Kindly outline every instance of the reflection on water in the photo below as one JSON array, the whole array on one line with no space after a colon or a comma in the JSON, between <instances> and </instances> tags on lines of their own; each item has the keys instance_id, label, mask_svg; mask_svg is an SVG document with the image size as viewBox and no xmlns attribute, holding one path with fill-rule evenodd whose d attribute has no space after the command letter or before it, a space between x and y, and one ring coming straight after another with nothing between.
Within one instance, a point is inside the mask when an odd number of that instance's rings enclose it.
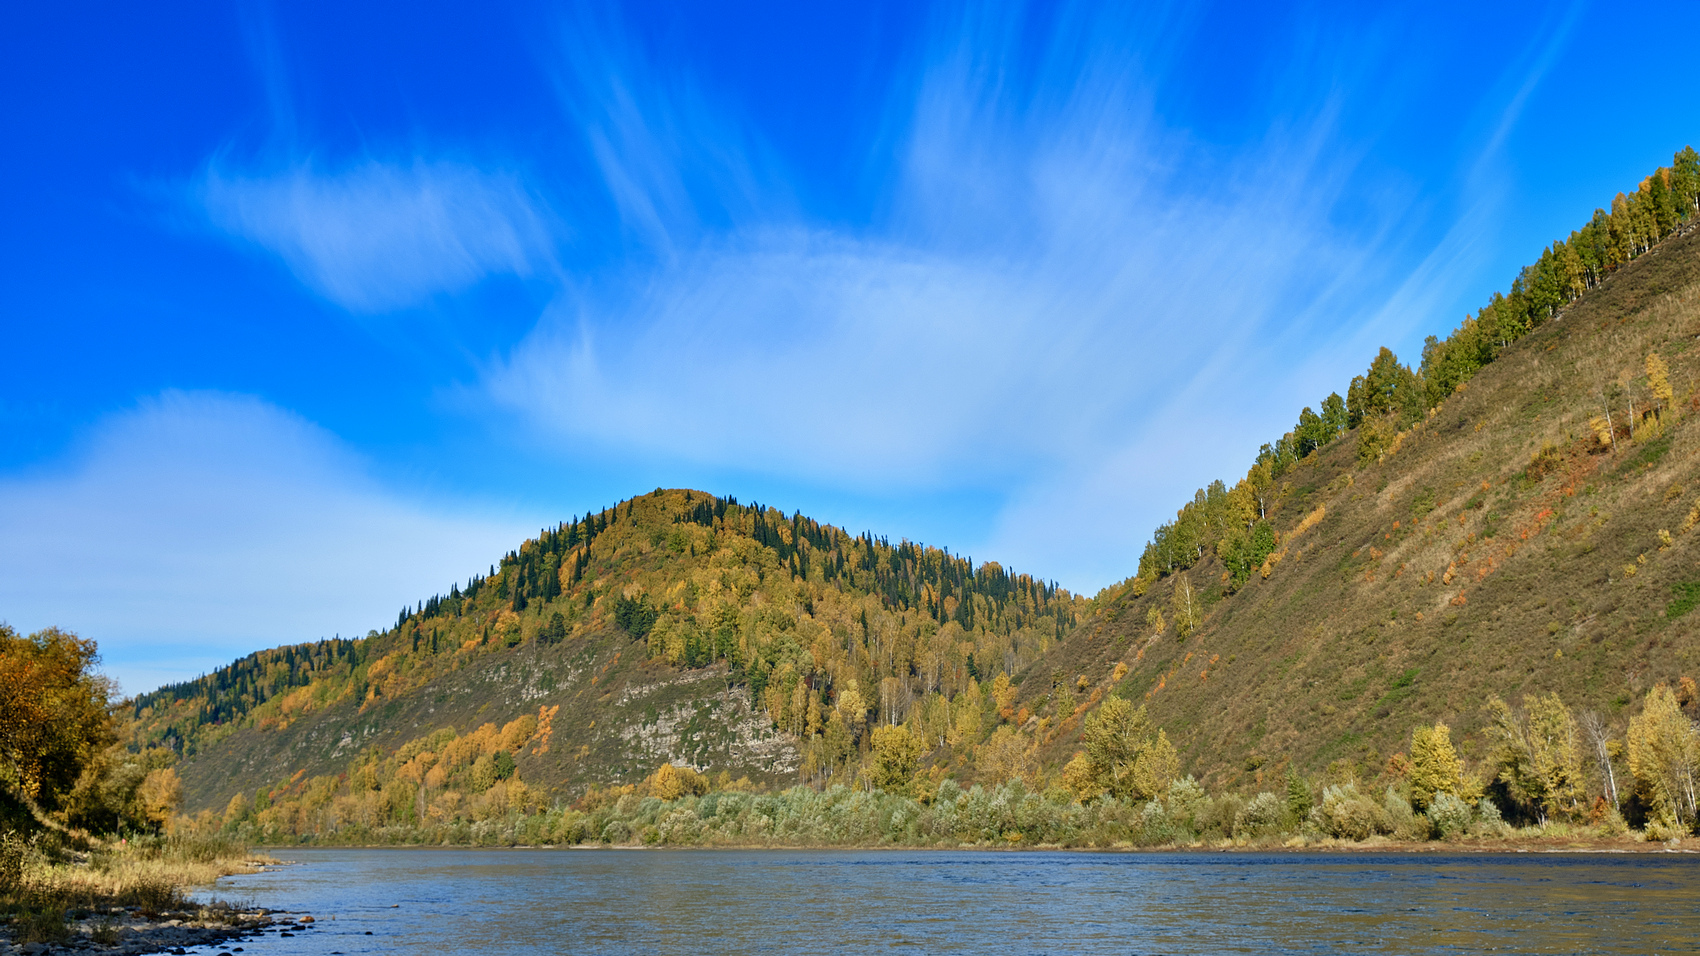
<instances>
[{"instance_id":1,"label":"reflection on water","mask_svg":"<svg viewBox=\"0 0 1700 956\"><path fill-rule=\"evenodd\" d=\"M316 915L317 929L289 938L273 936L246 944L247 954L436 952L657 954L894 952L1186 954L1259 953L1692 953L1700 950L1700 858L1668 854L1363 855L1109 854L899 851L311 850L274 852L303 865L222 880L213 894Z\"/></svg>"}]
</instances>

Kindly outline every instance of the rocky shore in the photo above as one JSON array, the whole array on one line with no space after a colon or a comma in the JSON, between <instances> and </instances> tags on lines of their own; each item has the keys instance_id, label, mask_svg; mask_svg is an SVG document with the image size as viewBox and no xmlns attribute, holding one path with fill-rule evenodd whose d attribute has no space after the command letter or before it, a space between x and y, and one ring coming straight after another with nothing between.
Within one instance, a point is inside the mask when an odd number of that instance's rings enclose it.
<instances>
[{"instance_id":1,"label":"rocky shore","mask_svg":"<svg viewBox=\"0 0 1700 956\"><path fill-rule=\"evenodd\" d=\"M226 952L243 953L242 942L272 931L283 937L310 932L315 928L315 917L253 908L199 908L192 911L146 915L134 908L65 923L65 935L51 942L16 943L17 926L0 928L0 956L83 953L120 954L127 956L161 953L183 954L191 947L215 946Z\"/></svg>"}]
</instances>

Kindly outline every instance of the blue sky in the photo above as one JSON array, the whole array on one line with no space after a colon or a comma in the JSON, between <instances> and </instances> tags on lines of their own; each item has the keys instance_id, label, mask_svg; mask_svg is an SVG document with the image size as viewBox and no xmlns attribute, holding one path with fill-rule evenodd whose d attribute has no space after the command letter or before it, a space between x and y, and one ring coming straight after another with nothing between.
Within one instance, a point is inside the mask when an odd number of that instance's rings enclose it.
<instances>
[{"instance_id":1,"label":"blue sky","mask_svg":"<svg viewBox=\"0 0 1700 956\"><path fill-rule=\"evenodd\" d=\"M1149 532L1207 480L1240 476L1253 453L1387 345L1413 360L1424 335L1445 333L1541 250L1700 135L1700 107L1674 38L1696 35L1696 6L1416 4L936 5L894 4L248 4L38 5L13 9L1 41L0 316L7 360L0 387L0 618L25 631L56 623L101 641L109 670L130 693L194 675L255 648L383 627L399 607L476 573L537 528L658 486L692 486L1005 563L1088 593L1132 573Z\"/></svg>"}]
</instances>

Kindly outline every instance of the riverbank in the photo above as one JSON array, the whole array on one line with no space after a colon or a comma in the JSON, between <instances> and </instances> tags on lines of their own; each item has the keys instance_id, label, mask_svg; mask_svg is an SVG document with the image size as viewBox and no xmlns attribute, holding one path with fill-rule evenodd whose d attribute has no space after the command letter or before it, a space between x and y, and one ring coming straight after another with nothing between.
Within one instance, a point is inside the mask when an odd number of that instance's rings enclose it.
<instances>
[{"instance_id":1,"label":"riverbank","mask_svg":"<svg viewBox=\"0 0 1700 956\"><path fill-rule=\"evenodd\" d=\"M1221 839L1146 845L1122 840L1102 845L1071 845L1006 841L842 844L798 842L630 843L573 843L464 844L420 842L353 843L349 842L308 842L260 848L285 853L293 849L432 850L560 850L590 852L610 850L675 851L804 851L827 850L860 851L977 851L981 852L1148 853L1309 853L1324 852L1353 853L1482 854L1527 853L1700 853L1700 837L1656 841L1640 839L1638 833L1598 836L1515 831L1510 836L1412 841L1376 836L1362 841L1305 837L1258 839Z\"/></svg>"},{"instance_id":2,"label":"riverbank","mask_svg":"<svg viewBox=\"0 0 1700 956\"><path fill-rule=\"evenodd\" d=\"M186 893L189 887L209 885L221 876L263 872L282 864L237 843L203 838L161 837L77 842L55 833L44 833L27 840L10 832L0 838L0 954L72 952L137 954L174 951L188 946L215 945L248 938L295 916L284 917L262 908L226 901L193 902Z\"/></svg>"}]
</instances>

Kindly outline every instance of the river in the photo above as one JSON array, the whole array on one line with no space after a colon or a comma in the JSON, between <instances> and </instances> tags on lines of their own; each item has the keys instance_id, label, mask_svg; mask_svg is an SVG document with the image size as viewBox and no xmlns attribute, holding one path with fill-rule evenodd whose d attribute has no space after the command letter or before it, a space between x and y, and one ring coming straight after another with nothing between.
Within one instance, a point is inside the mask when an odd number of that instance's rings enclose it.
<instances>
[{"instance_id":1,"label":"river","mask_svg":"<svg viewBox=\"0 0 1700 956\"><path fill-rule=\"evenodd\" d=\"M1412 854L1104 853L756 850L752 851L290 849L271 852L294 866L223 879L208 895L315 915L315 927L285 938L274 933L242 944L247 954L482 953L696 954L795 953L1189 954L1272 953L1700 953L1700 857L1675 854Z\"/></svg>"}]
</instances>

